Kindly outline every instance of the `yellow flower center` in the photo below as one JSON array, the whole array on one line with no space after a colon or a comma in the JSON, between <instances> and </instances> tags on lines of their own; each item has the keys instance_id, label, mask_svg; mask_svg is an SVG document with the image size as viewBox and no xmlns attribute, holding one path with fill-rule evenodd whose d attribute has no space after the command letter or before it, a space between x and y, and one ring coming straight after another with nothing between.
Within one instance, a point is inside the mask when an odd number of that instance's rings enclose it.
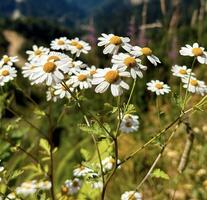
<instances>
[{"instance_id":1,"label":"yellow flower center","mask_svg":"<svg viewBox=\"0 0 207 200\"><path fill-rule=\"evenodd\" d=\"M42 51L38 49L39 50L37 50L34 52L36 56L38 56L42 54Z\"/></svg>"},{"instance_id":2,"label":"yellow flower center","mask_svg":"<svg viewBox=\"0 0 207 200\"><path fill-rule=\"evenodd\" d=\"M157 89L163 89L163 84L159 83L156 83L155 86Z\"/></svg>"},{"instance_id":3,"label":"yellow flower center","mask_svg":"<svg viewBox=\"0 0 207 200\"><path fill-rule=\"evenodd\" d=\"M76 47L78 49L82 49L83 47L83 45L82 45L76 41L74 40L72 41L71 41L70 45L71 43L71 45Z\"/></svg>"},{"instance_id":4,"label":"yellow flower center","mask_svg":"<svg viewBox=\"0 0 207 200\"><path fill-rule=\"evenodd\" d=\"M145 47L141 49L142 53L146 56L148 56L152 54L152 50L148 47Z\"/></svg>"},{"instance_id":5,"label":"yellow flower center","mask_svg":"<svg viewBox=\"0 0 207 200\"><path fill-rule=\"evenodd\" d=\"M57 44L60 45L64 45L65 44L64 40L60 40L62 39L58 40Z\"/></svg>"},{"instance_id":6,"label":"yellow flower center","mask_svg":"<svg viewBox=\"0 0 207 200\"><path fill-rule=\"evenodd\" d=\"M83 74L79 74L81 75L78 75L78 80L81 81L85 81L87 79L87 75Z\"/></svg>"},{"instance_id":7,"label":"yellow flower center","mask_svg":"<svg viewBox=\"0 0 207 200\"><path fill-rule=\"evenodd\" d=\"M179 73L183 75L187 74L187 71L185 69L181 69L180 68Z\"/></svg>"},{"instance_id":8,"label":"yellow flower center","mask_svg":"<svg viewBox=\"0 0 207 200\"><path fill-rule=\"evenodd\" d=\"M53 55L53 56L48 57L47 61L49 62L52 61L59 61L61 59L57 56Z\"/></svg>"},{"instance_id":9,"label":"yellow flower center","mask_svg":"<svg viewBox=\"0 0 207 200\"><path fill-rule=\"evenodd\" d=\"M190 84L193 86L197 86L198 85L198 81L196 80L190 80Z\"/></svg>"},{"instance_id":10,"label":"yellow flower center","mask_svg":"<svg viewBox=\"0 0 207 200\"><path fill-rule=\"evenodd\" d=\"M193 55L194 53L194 56L199 56L203 55L203 50L202 49L198 47L199 48L193 48L192 51Z\"/></svg>"},{"instance_id":11,"label":"yellow flower center","mask_svg":"<svg viewBox=\"0 0 207 200\"><path fill-rule=\"evenodd\" d=\"M115 163L115 160L116 159L112 158L108 161L113 164Z\"/></svg>"},{"instance_id":12,"label":"yellow flower center","mask_svg":"<svg viewBox=\"0 0 207 200\"><path fill-rule=\"evenodd\" d=\"M1 74L4 76L8 76L10 74L8 70L3 70Z\"/></svg>"},{"instance_id":13,"label":"yellow flower center","mask_svg":"<svg viewBox=\"0 0 207 200\"><path fill-rule=\"evenodd\" d=\"M55 71L56 67L55 63L53 62L48 62L44 64L43 69L46 73L50 73L54 71Z\"/></svg>"},{"instance_id":14,"label":"yellow flower center","mask_svg":"<svg viewBox=\"0 0 207 200\"><path fill-rule=\"evenodd\" d=\"M119 78L119 74L117 70L111 70L107 72L104 77L106 81L112 84L112 83L116 82Z\"/></svg>"},{"instance_id":15,"label":"yellow flower center","mask_svg":"<svg viewBox=\"0 0 207 200\"><path fill-rule=\"evenodd\" d=\"M110 39L110 43L116 45L120 45L122 42L121 38L118 36L112 36Z\"/></svg>"},{"instance_id":16,"label":"yellow flower center","mask_svg":"<svg viewBox=\"0 0 207 200\"><path fill-rule=\"evenodd\" d=\"M136 59L133 57L128 57L124 59L124 63L128 68L132 68L136 66Z\"/></svg>"},{"instance_id":17,"label":"yellow flower center","mask_svg":"<svg viewBox=\"0 0 207 200\"><path fill-rule=\"evenodd\" d=\"M3 56L3 59L4 63L8 63L11 59L7 56Z\"/></svg>"}]
</instances>

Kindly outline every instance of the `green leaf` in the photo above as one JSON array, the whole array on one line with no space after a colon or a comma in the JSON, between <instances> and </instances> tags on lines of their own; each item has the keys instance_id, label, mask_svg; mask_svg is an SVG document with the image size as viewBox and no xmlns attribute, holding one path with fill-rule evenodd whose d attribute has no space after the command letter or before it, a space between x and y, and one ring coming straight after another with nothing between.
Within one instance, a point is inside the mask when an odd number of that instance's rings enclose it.
<instances>
[{"instance_id":1,"label":"green leaf","mask_svg":"<svg viewBox=\"0 0 207 200\"><path fill-rule=\"evenodd\" d=\"M89 151L83 148L81 148L80 151L81 155L85 161L88 161L90 158L91 157Z\"/></svg>"},{"instance_id":2,"label":"green leaf","mask_svg":"<svg viewBox=\"0 0 207 200\"><path fill-rule=\"evenodd\" d=\"M44 150L47 155L50 155L50 145L46 139L40 139L40 144L39 142L40 147Z\"/></svg>"},{"instance_id":3,"label":"green leaf","mask_svg":"<svg viewBox=\"0 0 207 200\"><path fill-rule=\"evenodd\" d=\"M10 179L14 179L21 175L24 171L25 170L15 170L12 175L11 175L9 179L12 180Z\"/></svg>"},{"instance_id":4,"label":"green leaf","mask_svg":"<svg viewBox=\"0 0 207 200\"><path fill-rule=\"evenodd\" d=\"M134 105L132 104L130 104L127 109L125 113L126 114L131 114L136 112L136 109Z\"/></svg>"},{"instance_id":5,"label":"green leaf","mask_svg":"<svg viewBox=\"0 0 207 200\"><path fill-rule=\"evenodd\" d=\"M161 178L167 180L171 177L167 176L169 175L165 173L165 172L160 169L155 169L151 175L153 177L157 178Z\"/></svg>"}]
</instances>

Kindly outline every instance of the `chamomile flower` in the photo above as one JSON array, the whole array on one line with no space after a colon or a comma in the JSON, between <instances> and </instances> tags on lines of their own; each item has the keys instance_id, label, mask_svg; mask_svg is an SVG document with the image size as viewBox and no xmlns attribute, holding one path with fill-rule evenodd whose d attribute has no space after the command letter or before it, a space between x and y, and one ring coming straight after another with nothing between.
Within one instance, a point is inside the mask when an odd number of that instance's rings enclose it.
<instances>
[{"instance_id":1,"label":"chamomile flower","mask_svg":"<svg viewBox=\"0 0 207 200\"><path fill-rule=\"evenodd\" d=\"M151 91L156 93L156 95L164 95L165 93L169 93L171 91L169 86L158 80L152 80L151 82L147 83L147 87L148 85L147 89Z\"/></svg>"},{"instance_id":2,"label":"chamomile flower","mask_svg":"<svg viewBox=\"0 0 207 200\"><path fill-rule=\"evenodd\" d=\"M49 53L49 49L42 46L38 47L37 45L33 45L32 50L28 50L27 49L26 54L28 54L29 57L28 58L29 61L38 59L43 55L47 55Z\"/></svg>"},{"instance_id":3,"label":"chamomile flower","mask_svg":"<svg viewBox=\"0 0 207 200\"><path fill-rule=\"evenodd\" d=\"M81 71L81 70L86 68L86 63L85 65L82 61L78 60L76 61L72 61L72 62L68 64L69 70L69 75L75 74L76 72Z\"/></svg>"},{"instance_id":4,"label":"chamomile flower","mask_svg":"<svg viewBox=\"0 0 207 200\"><path fill-rule=\"evenodd\" d=\"M126 114L123 118L120 125L120 131L124 133L128 133L133 132L138 130L139 126L139 120L138 122L139 117L136 115Z\"/></svg>"},{"instance_id":5,"label":"chamomile flower","mask_svg":"<svg viewBox=\"0 0 207 200\"><path fill-rule=\"evenodd\" d=\"M79 87L81 89L87 89L92 87L92 80L87 70L81 70L73 73L75 74L71 76L69 80L69 84L71 84L73 88Z\"/></svg>"},{"instance_id":6,"label":"chamomile flower","mask_svg":"<svg viewBox=\"0 0 207 200\"><path fill-rule=\"evenodd\" d=\"M33 181L25 182L21 184L22 185L16 188L16 193L17 195L21 195L25 197L33 194L36 193L37 189L36 188L36 180Z\"/></svg>"},{"instance_id":7,"label":"chamomile flower","mask_svg":"<svg viewBox=\"0 0 207 200\"><path fill-rule=\"evenodd\" d=\"M67 89L68 88L64 87L61 83L59 83L54 86L53 87L55 91L54 90L54 95L55 95L61 99L63 99L65 97L69 99L71 98L71 94L70 93ZM70 90L72 93L74 90L74 88L70 86L69 81L67 81L65 82L67 86Z\"/></svg>"},{"instance_id":8,"label":"chamomile flower","mask_svg":"<svg viewBox=\"0 0 207 200\"><path fill-rule=\"evenodd\" d=\"M108 34L102 33L102 37L99 37L98 39L99 41L98 46L104 46L103 54L117 54L120 47L121 47L127 51L130 51L131 47L130 43L129 45L130 39L127 37L123 37L112 34Z\"/></svg>"},{"instance_id":9,"label":"chamomile flower","mask_svg":"<svg viewBox=\"0 0 207 200\"><path fill-rule=\"evenodd\" d=\"M112 170L114 165L115 165L115 160L112 156L108 156L110 157L107 157L103 160L102 161L103 170L104 172ZM117 163L118 165L120 162L120 160L118 160Z\"/></svg>"},{"instance_id":10,"label":"chamomile flower","mask_svg":"<svg viewBox=\"0 0 207 200\"><path fill-rule=\"evenodd\" d=\"M86 69L90 75L91 76L93 77L94 73L95 75L99 69L97 69L94 65L90 67L87 67Z\"/></svg>"},{"instance_id":11,"label":"chamomile flower","mask_svg":"<svg viewBox=\"0 0 207 200\"><path fill-rule=\"evenodd\" d=\"M148 47L144 47L142 48L138 46L134 46L133 48L132 46L132 49L130 53L133 55L137 56L138 57L143 55L147 57L147 58L153 65L157 66L158 63L161 63L159 59L159 58L154 55L152 50Z\"/></svg>"},{"instance_id":12,"label":"chamomile flower","mask_svg":"<svg viewBox=\"0 0 207 200\"><path fill-rule=\"evenodd\" d=\"M55 90L53 87L49 87L47 91L46 92L46 99L47 101L51 101L56 102L57 100L57 96L54 94Z\"/></svg>"},{"instance_id":13,"label":"chamomile flower","mask_svg":"<svg viewBox=\"0 0 207 200\"><path fill-rule=\"evenodd\" d=\"M121 200L142 200L142 196L141 193L134 191L127 191L121 195Z\"/></svg>"},{"instance_id":14,"label":"chamomile flower","mask_svg":"<svg viewBox=\"0 0 207 200\"><path fill-rule=\"evenodd\" d=\"M4 86L4 84L12 80L17 76L17 72L15 68L8 65L4 65L4 66L0 68L0 86Z\"/></svg>"},{"instance_id":15,"label":"chamomile flower","mask_svg":"<svg viewBox=\"0 0 207 200\"><path fill-rule=\"evenodd\" d=\"M89 168L82 165L81 166L73 170L73 175L77 177L83 177L91 173L93 173L93 170Z\"/></svg>"},{"instance_id":16,"label":"chamomile flower","mask_svg":"<svg viewBox=\"0 0 207 200\"><path fill-rule=\"evenodd\" d=\"M207 94L207 87L204 81L201 81L197 79L195 77L186 77L182 79L182 81L184 84L183 86L185 89L186 87L189 92L199 94L203 96L206 92ZM190 80L188 79L190 78Z\"/></svg>"},{"instance_id":17,"label":"chamomile flower","mask_svg":"<svg viewBox=\"0 0 207 200\"><path fill-rule=\"evenodd\" d=\"M181 78L185 77L191 74L192 77L193 76L196 74L192 73L191 73L191 69L188 69L187 66L182 66L174 65L173 67L172 65L172 70L171 70L173 73L173 75Z\"/></svg>"},{"instance_id":18,"label":"chamomile flower","mask_svg":"<svg viewBox=\"0 0 207 200\"><path fill-rule=\"evenodd\" d=\"M80 38L75 38L69 41L68 50L70 50L72 54L76 54L77 57L79 57L81 53L87 54L91 49L91 47L87 42L80 40L78 39Z\"/></svg>"},{"instance_id":19,"label":"chamomile flower","mask_svg":"<svg viewBox=\"0 0 207 200\"><path fill-rule=\"evenodd\" d=\"M180 51L179 51L181 55L185 56L196 57L199 63L203 64L207 64L207 53L203 47L200 47L198 43L194 43L193 46L188 45L188 44L184 47L182 47Z\"/></svg>"},{"instance_id":20,"label":"chamomile flower","mask_svg":"<svg viewBox=\"0 0 207 200\"><path fill-rule=\"evenodd\" d=\"M52 52L50 54L46 56L47 55L42 56L36 64L36 69L34 74L32 77L32 84L39 84L45 82L47 86L54 84L60 83L64 78L64 73L67 73L69 70L68 66L63 63L65 62L61 62L61 60L67 62L68 58L69 57L64 54Z\"/></svg>"},{"instance_id":21,"label":"chamomile flower","mask_svg":"<svg viewBox=\"0 0 207 200\"><path fill-rule=\"evenodd\" d=\"M31 79L32 81L32 78L36 71L36 67L38 67L34 64L28 62L26 63L25 64L22 68L22 71L23 77L28 77L30 81Z\"/></svg>"},{"instance_id":22,"label":"chamomile flower","mask_svg":"<svg viewBox=\"0 0 207 200\"><path fill-rule=\"evenodd\" d=\"M78 193L78 191L79 191L81 187L81 183L80 179L76 178L72 179L74 180L66 180L64 186L65 184L65 186L67 189L67 193L68 195L72 195Z\"/></svg>"},{"instance_id":23,"label":"chamomile flower","mask_svg":"<svg viewBox=\"0 0 207 200\"><path fill-rule=\"evenodd\" d=\"M56 50L67 50L68 49L69 41L70 43L69 39L68 39L65 37L62 37L58 38L52 41L50 45L51 47L51 49Z\"/></svg>"},{"instance_id":24,"label":"chamomile flower","mask_svg":"<svg viewBox=\"0 0 207 200\"><path fill-rule=\"evenodd\" d=\"M0 173L4 171L4 167L2 166L0 166Z\"/></svg>"},{"instance_id":25,"label":"chamomile flower","mask_svg":"<svg viewBox=\"0 0 207 200\"><path fill-rule=\"evenodd\" d=\"M95 89L95 92L98 93L104 93L110 86L111 88L111 92L113 96L119 96L123 93L123 89L129 90L129 85L122 80L121 78L124 77L130 77L130 73L126 71L125 70L124 68L120 68L116 66L112 66L112 68L110 68L100 69L97 73L93 75L93 79L92 84L97 85Z\"/></svg>"},{"instance_id":26,"label":"chamomile flower","mask_svg":"<svg viewBox=\"0 0 207 200\"><path fill-rule=\"evenodd\" d=\"M143 77L142 70L146 70L147 68L147 67L141 64L141 60L135 56L132 56L128 54L120 53L117 55L113 55L112 59L112 63L120 67L124 67L129 70L131 75L133 79L136 79L137 76L141 78Z\"/></svg>"},{"instance_id":27,"label":"chamomile flower","mask_svg":"<svg viewBox=\"0 0 207 200\"><path fill-rule=\"evenodd\" d=\"M0 67L4 66L2 65L7 65L12 66L14 63L19 61L17 56L11 57L7 56L9 55L4 55L0 61Z\"/></svg>"}]
</instances>

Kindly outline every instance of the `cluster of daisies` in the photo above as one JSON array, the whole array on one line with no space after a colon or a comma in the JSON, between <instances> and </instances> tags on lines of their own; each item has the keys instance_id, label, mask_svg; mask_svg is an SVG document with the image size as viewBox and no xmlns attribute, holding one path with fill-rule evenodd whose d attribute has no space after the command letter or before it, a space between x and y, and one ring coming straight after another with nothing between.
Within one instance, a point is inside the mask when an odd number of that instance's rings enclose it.
<instances>
[{"instance_id":1,"label":"cluster of daisies","mask_svg":"<svg viewBox=\"0 0 207 200\"><path fill-rule=\"evenodd\" d=\"M5 55L1 58L0 63L0 86L3 86L8 82L12 80L17 76L17 72L15 68L13 67L14 63L18 61L18 60L17 56L11 57L10 57L6 55Z\"/></svg>"},{"instance_id":2,"label":"cluster of daisies","mask_svg":"<svg viewBox=\"0 0 207 200\"><path fill-rule=\"evenodd\" d=\"M63 195L69 196L76 195L79 191L81 188L83 180L90 184L91 188L94 189L102 189L103 185L101 177L101 171L100 166L98 163L94 163L93 166L95 169L85 166L82 164L78 167L73 170L73 179L66 180L64 184L61 188L61 191ZM115 159L111 156L109 156L102 160L102 162L103 172L106 173L112 170L115 164ZM120 160L118 160L118 163L120 163Z\"/></svg>"},{"instance_id":3,"label":"cluster of daisies","mask_svg":"<svg viewBox=\"0 0 207 200\"><path fill-rule=\"evenodd\" d=\"M50 190L51 186L51 182L47 181L41 181L33 180L31 181L23 182L20 186L15 189L15 191L7 195L6 200L15 199L15 200L19 200L22 199L17 197L25 197L25 198L38 192L39 191L45 191ZM0 199L1 200L1 197Z\"/></svg>"}]
</instances>

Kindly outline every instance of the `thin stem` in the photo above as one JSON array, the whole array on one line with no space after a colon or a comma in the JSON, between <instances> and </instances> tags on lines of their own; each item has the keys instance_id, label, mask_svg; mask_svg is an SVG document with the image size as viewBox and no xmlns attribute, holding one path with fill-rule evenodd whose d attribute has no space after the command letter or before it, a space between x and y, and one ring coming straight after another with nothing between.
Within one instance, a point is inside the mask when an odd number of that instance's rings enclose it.
<instances>
[{"instance_id":1,"label":"thin stem","mask_svg":"<svg viewBox=\"0 0 207 200\"><path fill-rule=\"evenodd\" d=\"M190 83L190 81L192 74L193 69L195 64L196 58L194 58L194 59L191 66L191 70L188 80L187 87L185 93L184 100L182 108L182 109L181 113L185 108L188 94L188 90Z\"/></svg>"},{"instance_id":2,"label":"thin stem","mask_svg":"<svg viewBox=\"0 0 207 200\"><path fill-rule=\"evenodd\" d=\"M128 99L125 109L125 113L129 105L132 98L133 93L135 88L136 83L136 79L134 79L132 87L129 98Z\"/></svg>"},{"instance_id":3,"label":"thin stem","mask_svg":"<svg viewBox=\"0 0 207 200\"><path fill-rule=\"evenodd\" d=\"M160 111L160 99L158 95L156 98L156 106L158 119L159 127L159 131L161 128L161 124Z\"/></svg>"}]
</instances>

